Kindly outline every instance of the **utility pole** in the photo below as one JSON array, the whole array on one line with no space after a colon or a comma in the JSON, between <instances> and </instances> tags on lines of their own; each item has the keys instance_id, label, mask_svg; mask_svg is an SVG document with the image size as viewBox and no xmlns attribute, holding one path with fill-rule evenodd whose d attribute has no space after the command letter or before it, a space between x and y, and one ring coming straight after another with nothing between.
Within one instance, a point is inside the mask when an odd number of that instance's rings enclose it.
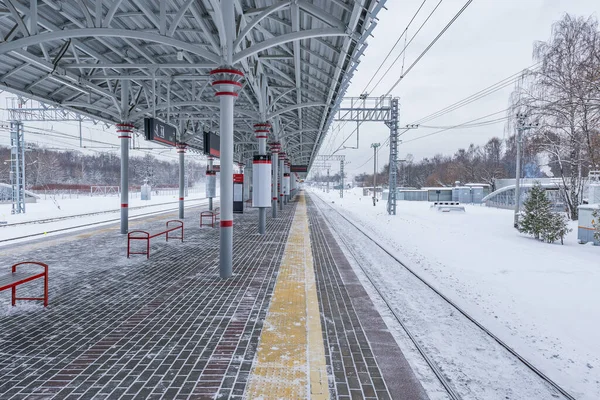
<instances>
[{"instance_id":1,"label":"utility pole","mask_svg":"<svg viewBox=\"0 0 600 400\"><path fill-rule=\"evenodd\" d=\"M374 167L373 188L373 192L374 190L373 199L373 205L376 206L377 198L376 189L376 185L377 165L377 152L380 145L380 143L372 143L371 146L373 148L374 152Z\"/></svg>"},{"instance_id":2,"label":"utility pole","mask_svg":"<svg viewBox=\"0 0 600 400\"><path fill-rule=\"evenodd\" d=\"M522 137L523 131L531 129L536 127L540 124L536 123L531 124L527 122L528 115L524 113L517 113L517 134L516 143L517 147L516 162L516 170L515 193L514 227L518 229L518 221L520 209L520 204L521 192L520 188L521 172L521 157Z\"/></svg>"},{"instance_id":3,"label":"utility pole","mask_svg":"<svg viewBox=\"0 0 600 400\"><path fill-rule=\"evenodd\" d=\"M327 169L327 185L326 192L329 193L329 187L330 175L330 171L328 167Z\"/></svg>"}]
</instances>

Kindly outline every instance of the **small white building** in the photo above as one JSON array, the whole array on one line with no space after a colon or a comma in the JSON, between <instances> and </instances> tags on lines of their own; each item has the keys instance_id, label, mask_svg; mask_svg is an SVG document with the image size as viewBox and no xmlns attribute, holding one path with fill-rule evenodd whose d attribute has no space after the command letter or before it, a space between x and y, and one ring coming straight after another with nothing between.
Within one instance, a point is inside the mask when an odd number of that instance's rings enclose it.
<instances>
[{"instance_id":1,"label":"small white building","mask_svg":"<svg viewBox=\"0 0 600 400\"><path fill-rule=\"evenodd\" d=\"M592 242L596 245L600 245L600 241L594 237L595 231L594 225L597 221L597 218L593 216L594 211L600 210L600 204L591 204L589 205L582 205L578 207L579 211L578 226L578 241L581 243L587 243Z\"/></svg>"}]
</instances>

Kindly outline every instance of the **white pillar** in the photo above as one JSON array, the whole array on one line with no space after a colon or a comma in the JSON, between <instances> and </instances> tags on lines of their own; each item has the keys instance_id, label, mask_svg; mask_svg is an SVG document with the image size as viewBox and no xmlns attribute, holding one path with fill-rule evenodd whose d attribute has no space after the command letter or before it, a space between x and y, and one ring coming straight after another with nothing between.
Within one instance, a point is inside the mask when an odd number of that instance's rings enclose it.
<instances>
[{"instance_id":1,"label":"white pillar","mask_svg":"<svg viewBox=\"0 0 600 400\"><path fill-rule=\"evenodd\" d=\"M232 276L233 236L233 167L234 161L233 157L234 149L233 133L234 127L234 101L238 95L237 91L242 87L240 82L244 76L242 72L229 67L224 67L211 71L211 77L215 80L211 83L217 90L216 95L220 100L220 275L223 280ZM233 2L229 1L222 1L222 10L225 14L225 5ZM227 12L233 12L233 8Z\"/></svg>"},{"instance_id":2,"label":"white pillar","mask_svg":"<svg viewBox=\"0 0 600 400\"><path fill-rule=\"evenodd\" d=\"M271 180L271 173L270 169L271 163L270 157L266 155L266 143L271 125L268 122L260 123L254 125L256 138L258 142L258 155L254 157L252 175L253 173L253 205L259 207L259 217L258 226L259 234L265 234L266 230L266 209L271 202L267 201L271 196L270 190Z\"/></svg>"},{"instance_id":3,"label":"white pillar","mask_svg":"<svg viewBox=\"0 0 600 400\"><path fill-rule=\"evenodd\" d=\"M129 142L133 131L133 125L125 122L116 125L117 127L118 138L120 139L121 159L121 169L120 173L121 175L120 190L121 194L120 199L121 218L120 225L120 234L128 234L128 206L129 194L128 187L129 183L128 174Z\"/></svg>"},{"instance_id":4,"label":"white pillar","mask_svg":"<svg viewBox=\"0 0 600 400\"><path fill-rule=\"evenodd\" d=\"M184 218L184 208L185 186L185 151L186 145L182 144L177 144L177 152L179 155L179 218L182 219Z\"/></svg>"},{"instance_id":5,"label":"white pillar","mask_svg":"<svg viewBox=\"0 0 600 400\"><path fill-rule=\"evenodd\" d=\"M279 159L280 144L278 142L270 143L272 154L272 166L273 170L272 189L272 217L275 218L277 217L277 203L279 195L278 186L278 181L279 175L278 171L279 163L278 159Z\"/></svg>"},{"instance_id":6,"label":"white pillar","mask_svg":"<svg viewBox=\"0 0 600 400\"><path fill-rule=\"evenodd\" d=\"M279 178L279 207L281 211L283 209L284 201L283 177L284 171L284 165L286 156L285 152L281 152L280 154L279 165L279 175L278 180Z\"/></svg>"}]
</instances>

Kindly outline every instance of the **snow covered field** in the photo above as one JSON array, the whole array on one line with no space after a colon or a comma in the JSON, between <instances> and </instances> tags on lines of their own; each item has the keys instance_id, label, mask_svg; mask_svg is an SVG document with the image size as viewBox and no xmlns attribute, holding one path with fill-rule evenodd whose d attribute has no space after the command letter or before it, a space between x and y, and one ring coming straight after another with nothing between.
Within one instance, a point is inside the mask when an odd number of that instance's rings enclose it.
<instances>
[{"instance_id":1,"label":"snow covered field","mask_svg":"<svg viewBox=\"0 0 600 400\"><path fill-rule=\"evenodd\" d=\"M383 200L374 208L370 198L362 196L362 189L346 191L345 199L340 199L338 190L327 194L317 190L312 191L368 231L376 239L519 352L579 399L600 399L600 345L597 340L600 318L600 247L578 245L575 231L570 233L564 246L541 243L518 233L512 227L512 211L467 205L466 213L439 213L429 209L429 204L422 202L398 202L398 216L387 216ZM399 277L390 272L390 284Z\"/></svg>"},{"instance_id":2,"label":"snow covered field","mask_svg":"<svg viewBox=\"0 0 600 400\"><path fill-rule=\"evenodd\" d=\"M37 223L13 226L6 226L0 225L0 240L65 228L112 219L119 218L120 206L120 200L118 196L100 197L88 197L82 196L78 198L66 199L57 198L53 200L49 197L45 199L38 199L37 203L26 203L26 214L11 215L11 204L0 204L0 221L5 221L9 224L34 221L52 218L75 217L41 224ZM130 217L146 213L177 208L178 195L157 196L153 195L150 201L143 201L138 198L134 198L129 201ZM186 199L187 205L201 204L199 200L205 198L205 193L192 193ZM77 217L79 214L103 212L97 215ZM134 209L141 206L150 206L142 208Z\"/></svg>"}]
</instances>

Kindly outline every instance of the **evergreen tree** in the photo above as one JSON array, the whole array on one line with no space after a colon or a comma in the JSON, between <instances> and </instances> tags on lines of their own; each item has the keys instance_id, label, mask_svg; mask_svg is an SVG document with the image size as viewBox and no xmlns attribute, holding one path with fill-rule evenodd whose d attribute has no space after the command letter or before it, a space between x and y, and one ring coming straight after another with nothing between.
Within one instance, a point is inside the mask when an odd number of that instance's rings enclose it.
<instances>
[{"instance_id":1,"label":"evergreen tree","mask_svg":"<svg viewBox=\"0 0 600 400\"><path fill-rule=\"evenodd\" d=\"M539 183L536 183L529 192L528 198L523 202L523 210L520 214L518 228L519 232L533 235L536 239L540 239L541 234L550 226L552 217L552 206L551 201L547 198L545 190Z\"/></svg>"},{"instance_id":2,"label":"evergreen tree","mask_svg":"<svg viewBox=\"0 0 600 400\"><path fill-rule=\"evenodd\" d=\"M568 221L565 215L561 213L552 213L550 216L549 224L543 231L541 235L543 240L549 243L553 243L560 238L561 244L564 244L564 238L568 232L572 231L568 226Z\"/></svg>"}]
</instances>

